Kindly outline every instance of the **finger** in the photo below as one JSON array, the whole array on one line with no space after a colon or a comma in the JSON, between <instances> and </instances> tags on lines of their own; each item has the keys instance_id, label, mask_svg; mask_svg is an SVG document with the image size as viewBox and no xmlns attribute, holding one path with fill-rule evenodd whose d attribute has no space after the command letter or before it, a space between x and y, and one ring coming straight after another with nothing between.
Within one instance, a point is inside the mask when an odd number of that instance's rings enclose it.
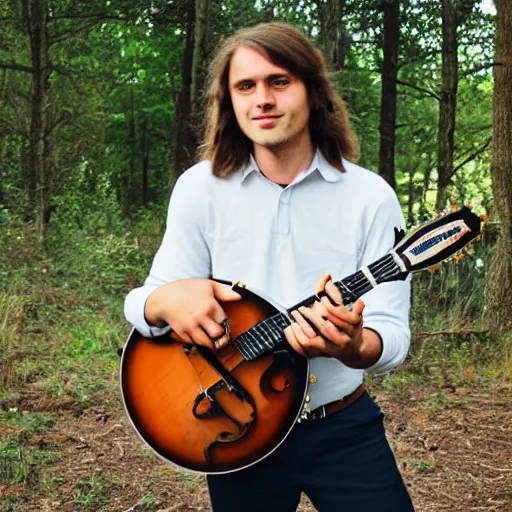
<instances>
[{"instance_id":1,"label":"finger","mask_svg":"<svg viewBox=\"0 0 512 512\"><path fill-rule=\"evenodd\" d=\"M189 344L193 344L193 342L189 335L183 331L180 335L177 331L172 330L170 334L171 338L181 343Z\"/></svg>"},{"instance_id":2,"label":"finger","mask_svg":"<svg viewBox=\"0 0 512 512\"><path fill-rule=\"evenodd\" d=\"M302 307L298 310L315 333L316 336L322 336L322 329L325 325L326 319L325 313L327 312L323 308L321 313L317 310L313 310L310 308Z\"/></svg>"},{"instance_id":3,"label":"finger","mask_svg":"<svg viewBox=\"0 0 512 512\"><path fill-rule=\"evenodd\" d=\"M298 323L292 323L292 329L294 333L296 339L299 344L307 351L311 345L312 340L318 337L315 335L311 338L306 334Z\"/></svg>"},{"instance_id":4,"label":"finger","mask_svg":"<svg viewBox=\"0 0 512 512\"><path fill-rule=\"evenodd\" d=\"M317 294L323 291L324 291L327 282L332 279L331 275L327 273L325 273L316 284L315 287L315 293Z\"/></svg>"},{"instance_id":5,"label":"finger","mask_svg":"<svg viewBox=\"0 0 512 512\"><path fill-rule=\"evenodd\" d=\"M354 328L354 324L348 323L341 315L340 317L340 312L338 308L328 309L327 306L330 305L328 298L323 298L323 303L326 307L326 310L324 314L325 319L332 323L334 325L340 330L344 332L352 332Z\"/></svg>"},{"instance_id":6,"label":"finger","mask_svg":"<svg viewBox=\"0 0 512 512\"><path fill-rule=\"evenodd\" d=\"M236 301L241 299L241 295L233 290L230 286L214 281L211 281L212 285L212 289L214 296L217 300L227 302L231 302Z\"/></svg>"},{"instance_id":7,"label":"finger","mask_svg":"<svg viewBox=\"0 0 512 512\"><path fill-rule=\"evenodd\" d=\"M365 303L360 299L358 299L355 303L352 309L352 312L361 318L362 316L362 314L365 308Z\"/></svg>"},{"instance_id":8,"label":"finger","mask_svg":"<svg viewBox=\"0 0 512 512\"><path fill-rule=\"evenodd\" d=\"M323 297L321 300L321 302L327 312L330 314L329 319L335 323L344 322L350 324L354 326L359 325L362 319L359 309L354 312L342 305L338 306L333 306L327 298ZM333 317L337 320L333 320L332 316ZM363 304L363 310L364 308L364 302ZM357 307L360 308L360 305Z\"/></svg>"},{"instance_id":9,"label":"finger","mask_svg":"<svg viewBox=\"0 0 512 512\"><path fill-rule=\"evenodd\" d=\"M333 300L335 304L341 305L343 304L343 300L342 295L341 293L332 280L330 280L326 283L325 288L325 290L329 297Z\"/></svg>"},{"instance_id":10,"label":"finger","mask_svg":"<svg viewBox=\"0 0 512 512\"><path fill-rule=\"evenodd\" d=\"M314 338L317 334L311 326L298 311L293 311L291 314L298 324L303 332L310 338ZM296 324L292 324L292 326L294 325Z\"/></svg>"},{"instance_id":11,"label":"finger","mask_svg":"<svg viewBox=\"0 0 512 512\"><path fill-rule=\"evenodd\" d=\"M330 350L332 344L337 345L344 342L347 336L350 336L354 330L353 326L347 324L343 325L339 319L336 319L340 326L336 324L329 319L330 316L328 312L324 312L323 316L317 315L306 307L304 312L300 307L300 311L308 321L310 321L313 327L317 329L318 337L326 343L325 350Z\"/></svg>"},{"instance_id":12,"label":"finger","mask_svg":"<svg viewBox=\"0 0 512 512\"><path fill-rule=\"evenodd\" d=\"M201 327L197 327L190 330L189 334L193 341L193 343L207 347L211 349L213 348L213 341L206 333Z\"/></svg>"},{"instance_id":13,"label":"finger","mask_svg":"<svg viewBox=\"0 0 512 512\"><path fill-rule=\"evenodd\" d=\"M298 353L304 357L308 357L308 354L306 350L300 344L297 340L295 334L291 325L284 330L284 332L286 339L292 348Z\"/></svg>"},{"instance_id":14,"label":"finger","mask_svg":"<svg viewBox=\"0 0 512 512\"><path fill-rule=\"evenodd\" d=\"M225 329L221 324L225 319L225 314L220 321L213 319L209 317L204 317L201 321L200 325L208 335L211 339L216 339L220 337L225 333ZM220 318L220 315L216 315L216 318Z\"/></svg>"}]
</instances>

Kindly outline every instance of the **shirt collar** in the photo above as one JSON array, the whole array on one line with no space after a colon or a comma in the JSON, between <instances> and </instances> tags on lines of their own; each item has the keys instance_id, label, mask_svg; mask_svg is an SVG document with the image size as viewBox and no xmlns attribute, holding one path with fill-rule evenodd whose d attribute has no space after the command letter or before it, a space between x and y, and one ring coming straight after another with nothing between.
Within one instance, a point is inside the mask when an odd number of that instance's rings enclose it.
<instances>
[{"instance_id":1,"label":"shirt collar","mask_svg":"<svg viewBox=\"0 0 512 512\"><path fill-rule=\"evenodd\" d=\"M336 182L342 180L342 172L341 172L326 161L321 152L317 150L310 166L307 170L299 174L293 182L301 181L314 172L318 172L326 182ZM249 164L242 170L241 177L241 182L244 182L248 175L254 172L261 172L252 153L251 152Z\"/></svg>"}]
</instances>

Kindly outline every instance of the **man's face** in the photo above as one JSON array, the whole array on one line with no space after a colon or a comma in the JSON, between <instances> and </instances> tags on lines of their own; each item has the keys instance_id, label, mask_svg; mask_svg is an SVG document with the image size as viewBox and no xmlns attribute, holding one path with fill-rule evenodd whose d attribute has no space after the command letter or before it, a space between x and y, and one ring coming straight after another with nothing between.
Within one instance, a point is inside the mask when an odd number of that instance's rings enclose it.
<instances>
[{"instance_id":1,"label":"man's face","mask_svg":"<svg viewBox=\"0 0 512 512\"><path fill-rule=\"evenodd\" d=\"M236 50L231 59L229 77L229 89L236 118L239 125L244 134L256 145L274 148L285 147L291 143L300 144L303 137L309 137L308 123L310 111L305 83L287 70L276 65L259 52L248 47L242 46Z\"/></svg>"}]
</instances>

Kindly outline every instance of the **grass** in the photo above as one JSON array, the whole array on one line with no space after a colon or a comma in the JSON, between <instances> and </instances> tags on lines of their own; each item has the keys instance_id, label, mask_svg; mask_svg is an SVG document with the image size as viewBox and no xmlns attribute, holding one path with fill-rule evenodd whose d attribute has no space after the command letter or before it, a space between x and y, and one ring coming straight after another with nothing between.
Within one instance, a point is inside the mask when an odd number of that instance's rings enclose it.
<instances>
[{"instance_id":1,"label":"grass","mask_svg":"<svg viewBox=\"0 0 512 512\"><path fill-rule=\"evenodd\" d=\"M20 432L27 436L45 433L51 430L55 422L55 418L52 414L34 413L26 411L21 412L16 408L11 408L5 411L0 411L0 422L13 426Z\"/></svg>"},{"instance_id":2,"label":"grass","mask_svg":"<svg viewBox=\"0 0 512 512\"><path fill-rule=\"evenodd\" d=\"M8 443L0 443L0 483L8 487L23 484L28 487L35 487L39 481L41 470L43 466L52 462L58 457L58 453L51 451L47 451L34 448L29 448L10 442Z\"/></svg>"},{"instance_id":3,"label":"grass","mask_svg":"<svg viewBox=\"0 0 512 512\"><path fill-rule=\"evenodd\" d=\"M408 458L405 458L403 461L418 472L423 473L431 473L435 471L435 467L433 463L429 461L420 460Z\"/></svg>"},{"instance_id":4,"label":"grass","mask_svg":"<svg viewBox=\"0 0 512 512\"><path fill-rule=\"evenodd\" d=\"M99 475L95 475L78 481L74 486L74 502L79 505L88 506L92 505L97 506L104 502L108 499L109 491L109 481L101 474Z\"/></svg>"}]
</instances>

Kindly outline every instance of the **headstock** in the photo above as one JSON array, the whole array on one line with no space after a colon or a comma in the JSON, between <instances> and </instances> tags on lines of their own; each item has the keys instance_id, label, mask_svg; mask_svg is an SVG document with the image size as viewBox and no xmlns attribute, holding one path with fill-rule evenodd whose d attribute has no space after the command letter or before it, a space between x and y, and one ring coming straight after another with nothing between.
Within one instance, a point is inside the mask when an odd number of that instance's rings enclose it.
<instances>
[{"instance_id":1,"label":"headstock","mask_svg":"<svg viewBox=\"0 0 512 512\"><path fill-rule=\"evenodd\" d=\"M434 219L422 225L407 235L392 250L400 257L404 264L407 272L415 272L432 267L453 256L465 246L479 236L481 232L481 218L475 214L467 206Z\"/></svg>"}]
</instances>

